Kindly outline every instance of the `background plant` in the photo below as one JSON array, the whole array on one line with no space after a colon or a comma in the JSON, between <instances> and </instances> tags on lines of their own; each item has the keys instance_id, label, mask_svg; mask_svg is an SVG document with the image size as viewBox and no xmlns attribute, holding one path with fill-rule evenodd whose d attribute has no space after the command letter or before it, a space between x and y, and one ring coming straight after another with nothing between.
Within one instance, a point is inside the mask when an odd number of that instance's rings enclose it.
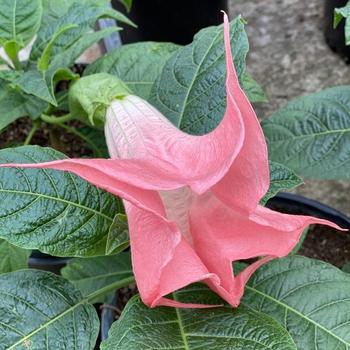
<instances>
[{"instance_id":1,"label":"background plant","mask_svg":"<svg viewBox=\"0 0 350 350\"><path fill-rule=\"evenodd\" d=\"M123 14L109 7L108 1L69 1L63 0L57 1L27 0L9 1L1 2L0 9L0 44L2 48L2 63L0 73L0 131L20 117L29 117L33 122L33 127L29 134L25 144L29 144L34 133L39 128L41 123L60 125L72 119L67 104L67 98L68 92L67 83L74 81L80 77L73 69L74 62L85 50L102 39L121 29L117 27L112 27L96 31L94 29L99 18L112 18L123 24L134 25Z\"/></svg>"}]
</instances>

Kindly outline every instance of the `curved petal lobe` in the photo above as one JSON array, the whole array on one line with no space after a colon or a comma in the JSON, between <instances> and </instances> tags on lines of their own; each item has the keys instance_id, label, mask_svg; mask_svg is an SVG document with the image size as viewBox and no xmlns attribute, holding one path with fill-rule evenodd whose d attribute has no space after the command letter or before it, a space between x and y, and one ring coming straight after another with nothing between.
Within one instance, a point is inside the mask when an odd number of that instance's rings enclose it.
<instances>
[{"instance_id":1,"label":"curved petal lobe","mask_svg":"<svg viewBox=\"0 0 350 350\"><path fill-rule=\"evenodd\" d=\"M249 212L253 211L267 191L270 183L267 147L262 129L255 113L248 99L239 84L235 71L233 67L228 66L228 76L232 75L232 78L227 80L227 90L228 94L232 95L231 99L234 99L242 115L244 124L245 134L243 145L240 151L227 174L218 184L213 187L213 192L223 201L228 205L240 210ZM229 34L226 29L225 38L226 54L229 56L231 52ZM229 26L226 14L224 17L225 27ZM232 62L232 58L228 56L228 62Z\"/></svg>"},{"instance_id":2,"label":"curved petal lobe","mask_svg":"<svg viewBox=\"0 0 350 350\"><path fill-rule=\"evenodd\" d=\"M144 303L151 307L162 305L188 307L211 307L215 305L205 305L183 304L169 299L163 297L192 283L205 280L211 280L214 285L219 285L219 279L208 271L192 248L187 242L182 235L175 224L168 223L151 213L136 207L131 204L125 203L126 210L128 217L132 257L133 269L140 294Z\"/></svg>"},{"instance_id":3,"label":"curved petal lobe","mask_svg":"<svg viewBox=\"0 0 350 350\"><path fill-rule=\"evenodd\" d=\"M208 193L199 197L191 207L190 216L190 225L194 249L208 270L218 276L221 282L220 286L212 285L209 286L234 306L238 305L244 291L244 285L255 270L264 263L274 258L287 256L298 242L303 231L309 224L324 224L339 229L337 225L325 220L307 216L282 214L260 206L250 215L243 215L219 201L214 195ZM232 262L259 257L265 257L250 266L235 277L232 268Z\"/></svg>"}]
</instances>

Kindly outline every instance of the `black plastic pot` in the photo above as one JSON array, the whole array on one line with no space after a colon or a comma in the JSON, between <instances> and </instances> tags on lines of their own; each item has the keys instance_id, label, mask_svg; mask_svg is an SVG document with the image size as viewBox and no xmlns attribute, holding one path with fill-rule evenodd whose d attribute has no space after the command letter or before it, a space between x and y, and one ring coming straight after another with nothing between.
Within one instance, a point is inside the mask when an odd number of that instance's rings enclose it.
<instances>
[{"instance_id":1,"label":"black plastic pot","mask_svg":"<svg viewBox=\"0 0 350 350\"><path fill-rule=\"evenodd\" d=\"M337 210L331 207L314 200L298 195L290 193L284 193L282 192L278 194L267 203L267 207L274 210L285 213L291 214L308 215L328 220L337 224L343 228L350 228L350 218L344 214Z\"/></svg>"},{"instance_id":2,"label":"black plastic pot","mask_svg":"<svg viewBox=\"0 0 350 350\"><path fill-rule=\"evenodd\" d=\"M108 336L109 329L111 328L112 324L116 319L117 312L116 311L117 300L117 296L115 295L111 303L111 307L101 307L101 324L100 333L101 341L106 340Z\"/></svg>"},{"instance_id":3,"label":"black plastic pot","mask_svg":"<svg viewBox=\"0 0 350 350\"><path fill-rule=\"evenodd\" d=\"M334 9L336 8L345 6L348 0L325 0L325 6L324 10L325 16L325 21L324 26L326 42L332 50L336 52L340 55L349 63L350 61L350 46L345 45L345 41L344 28L345 20L343 19L339 24L335 30L333 27L334 13Z\"/></svg>"},{"instance_id":4,"label":"black plastic pot","mask_svg":"<svg viewBox=\"0 0 350 350\"><path fill-rule=\"evenodd\" d=\"M127 15L125 10L118 0L112 0L113 7L123 12L134 22L138 25L137 29L127 26L124 27L120 34L123 43L129 43L141 41L151 41L172 42L184 45L191 42L194 35L201 29L208 26L221 24L223 20L221 10L228 11L228 0L134 0L132 6L131 12Z\"/></svg>"},{"instance_id":5,"label":"black plastic pot","mask_svg":"<svg viewBox=\"0 0 350 350\"><path fill-rule=\"evenodd\" d=\"M31 255L29 259L29 267L52 272L56 274L60 274L60 272L61 268L65 266L70 258L55 257L48 255L36 250L34 250Z\"/></svg>"}]
</instances>

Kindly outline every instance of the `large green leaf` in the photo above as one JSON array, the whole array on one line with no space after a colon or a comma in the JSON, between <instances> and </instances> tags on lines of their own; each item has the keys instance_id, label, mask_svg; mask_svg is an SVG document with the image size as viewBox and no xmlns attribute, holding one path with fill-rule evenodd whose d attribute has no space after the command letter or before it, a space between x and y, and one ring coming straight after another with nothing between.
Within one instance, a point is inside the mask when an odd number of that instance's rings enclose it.
<instances>
[{"instance_id":1,"label":"large green leaf","mask_svg":"<svg viewBox=\"0 0 350 350\"><path fill-rule=\"evenodd\" d=\"M177 50L173 56L167 61L160 75L153 86L150 98L150 102L156 107L174 124L184 131L194 134L204 134L215 128L222 118L226 107L226 99L225 78L226 72L223 35L223 26L205 28L195 35L193 43ZM248 49L248 42L242 18L238 17L230 23L230 33L232 49L238 76L241 77L245 69L245 59Z\"/></svg>"},{"instance_id":2,"label":"large green leaf","mask_svg":"<svg viewBox=\"0 0 350 350\"><path fill-rule=\"evenodd\" d=\"M268 314L285 327L293 338L299 350L346 350L350 348L350 276L333 266L323 262L298 256L294 256L270 262L259 269L253 276L246 287L246 291L243 300L243 304L262 313Z\"/></svg>"},{"instance_id":3,"label":"large green leaf","mask_svg":"<svg viewBox=\"0 0 350 350\"><path fill-rule=\"evenodd\" d=\"M97 338L99 327L99 321L95 309L69 282L58 276L51 273L37 270L24 270L0 275L0 349L53 349L86 350L93 349Z\"/></svg>"},{"instance_id":4,"label":"large green leaf","mask_svg":"<svg viewBox=\"0 0 350 350\"><path fill-rule=\"evenodd\" d=\"M120 350L151 349L214 350L297 350L287 331L271 318L261 313L254 312L245 307L234 309L229 306L211 309L179 309L164 307L153 309L146 307L137 296L130 300L118 321L113 324L107 340L102 343L101 350L116 349ZM209 290L202 287L193 286L178 292L173 296L178 300L214 304L222 304L221 300Z\"/></svg>"},{"instance_id":5,"label":"large green leaf","mask_svg":"<svg viewBox=\"0 0 350 350\"><path fill-rule=\"evenodd\" d=\"M262 199L260 204L263 205L271 198L275 196L279 191L284 190L290 190L303 183L303 182L292 170L285 166L281 164L274 162L270 162L270 186L268 191Z\"/></svg>"},{"instance_id":6,"label":"large green leaf","mask_svg":"<svg viewBox=\"0 0 350 350\"><path fill-rule=\"evenodd\" d=\"M42 4L41 0L1 0L0 5L0 45L9 42L14 42L20 45L20 47L24 47L34 36L39 28L42 14Z\"/></svg>"},{"instance_id":7,"label":"large green leaf","mask_svg":"<svg viewBox=\"0 0 350 350\"><path fill-rule=\"evenodd\" d=\"M130 253L121 253L117 255L103 257L85 258L76 258L69 261L66 267L61 270L62 275L67 279L74 284L77 289L80 290L83 296L87 296L99 289L101 289L117 281L124 279L133 275L131 266ZM90 302L105 302L105 295L100 295L95 299Z\"/></svg>"},{"instance_id":8,"label":"large green leaf","mask_svg":"<svg viewBox=\"0 0 350 350\"><path fill-rule=\"evenodd\" d=\"M269 153L271 160L284 164L293 169L299 174L315 178L330 179L350 179L350 85L331 88L294 100L262 122L263 129L269 146Z\"/></svg>"},{"instance_id":9,"label":"large green leaf","mask_svg":"<svg viewBox=\"0 0 350 350\"><path fill-rule=\"evenodd\" d=\"M154 82L161 72L164 65L167 60L180 46L171 43L139 42L141 43L127 44L108 53L89 66L84 73L85 75L103 72L109 73L115 75L126 83L133 93L147 100Z\"/></svg>"},{"instance_id":10,"label":"large green leaf","mask_svg":"<svg viewBox=\"0 0 350 350\"><path fill-rule=\"evenodd\" d=\"M0 274L26 268L28 267L28 259L30 255L31 251L17 247L11 244L4 240L0 240Z\"/></svg>"},{"instance_id":11,"label":"large green leaf","mask_svg":"<svg viewBox=\"0 0 350 350\"><path fill-rule=\"evenodd\" d=\"M84 256L105 255L107 236L115 215L120 209L120 200L110 194L100 190L75 175L66 172L38 169L0 168L0 237L16 245L30 249L38 249L46 253L59 256ZM26 163L47 161L64 158L64 155L52 149L35 146L26 146L10 149L0 150L0 163Z\"/></svg>"}]
</instances>

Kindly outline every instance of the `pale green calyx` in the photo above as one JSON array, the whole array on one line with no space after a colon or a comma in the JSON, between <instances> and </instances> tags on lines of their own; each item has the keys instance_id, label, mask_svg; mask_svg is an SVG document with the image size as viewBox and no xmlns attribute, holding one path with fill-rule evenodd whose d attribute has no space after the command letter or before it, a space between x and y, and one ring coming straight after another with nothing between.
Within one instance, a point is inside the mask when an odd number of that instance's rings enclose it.
<instances>
[{"instance_id":1,"label":"pale green calyx","mask_svg":"<svg viewBox=\"0 0 350 350\"><path fill-rule=\"evenodd\" d=\"M103 127L105 120L106 111L114 99L121 99L131 93L127 86L119 79L111 74L103 73L99 73L83 77L74 83L69 92L69 105L72 116L94 126Z\"/></svg>"}]
</instances>

